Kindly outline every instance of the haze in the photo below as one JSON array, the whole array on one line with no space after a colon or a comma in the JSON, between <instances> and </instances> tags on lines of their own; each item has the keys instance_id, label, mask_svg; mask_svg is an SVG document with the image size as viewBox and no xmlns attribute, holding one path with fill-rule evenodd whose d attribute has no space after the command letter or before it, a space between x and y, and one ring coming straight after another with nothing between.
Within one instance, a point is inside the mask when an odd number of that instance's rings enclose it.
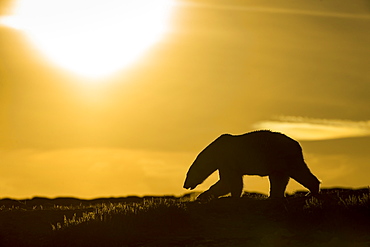
<instances>
[{"instance_id":1,"label":"haze","mask_svg":"<svg viewBox=\"0 0 370 247\"><path fill-rule=\"evenodd\" d=\"M186 172L198 153L222 133L239 134L262 128L281 131L301 142L308 165L316 176L322 180L322 187L358 187L369 186L370 104L370 75L369 71L370 45L370 7L368 1L302 1L296 0L272 1L206 1L176 1L170 21L171 29L131 65L100 79L84 79L52 63L27 40L23 32L5 25L0 27L0 197L22 198L36 196L73 196L87 198L106 196L183 194L187 192L182 187ZM268 193L268 179L258 177L245 177L245 190ZM10 1L3 1L0 6L0 14L5 17L10 11ZM290 182L288 191L303 189L298 183ZM207 189L217 178L215 176L198 189Z\"/></svg>"}]
</instances>

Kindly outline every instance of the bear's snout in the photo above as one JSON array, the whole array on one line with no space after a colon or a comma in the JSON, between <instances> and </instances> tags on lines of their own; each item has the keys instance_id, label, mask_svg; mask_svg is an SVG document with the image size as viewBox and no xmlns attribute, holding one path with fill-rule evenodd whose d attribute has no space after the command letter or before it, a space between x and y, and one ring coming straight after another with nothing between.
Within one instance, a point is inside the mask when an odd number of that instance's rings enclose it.
<instances>
[{"instance_id":1,"label":"bear's snout","mask_svg":"<svg viewBox=\"0 0 370 247\"><path fill-rule=\"evenodd\" d=\"M184 185L183 188L187 189L191 189L191 187L187 186Z\"/></svg>"},{"instance_id":2,"label":"bear's snout","mask_svg":"<svg viewBox=\"0 0 370 247\"><path fill-rule=\"evenodd\" d=\"M193 188L189 185L184 184L183 188L192 190Z\"/></svg>"},{"instance_id":3,"label":"bear's snout","mask_svg":"<svg viewBox=\"0 0 370 247\"><path fill-rule=\"evenodd\" d=\"M192 190L197 186L193 184L192 184L187 181L186 180L183 186L183 188Z\"/></svg>"}]
</instances>

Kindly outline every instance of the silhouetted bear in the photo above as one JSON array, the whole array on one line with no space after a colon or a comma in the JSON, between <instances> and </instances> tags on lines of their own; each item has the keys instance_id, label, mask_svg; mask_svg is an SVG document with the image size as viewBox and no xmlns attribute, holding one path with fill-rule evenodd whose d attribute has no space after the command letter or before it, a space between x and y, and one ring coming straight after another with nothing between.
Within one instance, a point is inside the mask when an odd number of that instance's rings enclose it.
<instances>
[{"instance_id":1,"label":"silhouetted bear","mask_svg":"<svg viewBox=\"0 0 370 247\"><path fill-rule=\"evenodd\" d=\"M201 194L197 199L207 199L221 196L230 193L232 197L240 197L243 189L243 184L242 175L249 175L269 176L270 184L270 197L284 197L284 193L290 177L294 179L301 184L310 190L313 195L319 193L320 182L311 172L304 161L301 147L298 142L290 138L283 134L266 130L261 130L239 135L223 134L204 149L197 157L189 169L187 175L184 185L185 189L193 189L204 181L209 176L218 169L219 171L220 180L207 191Z\"/></svg>"}]
</instances>

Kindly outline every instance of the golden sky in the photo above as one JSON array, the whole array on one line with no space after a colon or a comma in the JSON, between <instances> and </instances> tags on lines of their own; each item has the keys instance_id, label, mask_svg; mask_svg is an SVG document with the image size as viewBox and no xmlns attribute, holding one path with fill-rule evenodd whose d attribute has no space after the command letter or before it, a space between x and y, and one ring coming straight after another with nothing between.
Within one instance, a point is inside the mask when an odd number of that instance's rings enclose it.
<instances>
[{"instance_id":1,"label":"golden sky","mask_svg":"<svg viewBox=\"0 0 370 247\"><path fill-rule=\"evenodd\" d=\"M322 187L356 187L369 186L370 160L370 71L370 6L367 0L337 0L315 1L289 0L171 1L165 28L148 44L129 62L121 60L142 41L150 38L127 33L135 26L135 32L143 36L156 29L148 25L164 14L148 15L139 7L133 21L117 19L121 12L102 1L92 11L82 4L75 6L79 21L86 13L94 13L92 20L103 20L107 16L113 16L116 24L101 22L89 28L88 40L81 43L86 32L82 25L71 37L66 33L56 31L47 36L49 30L59 30L53 15L45 15L40 23L47 23L49 29L40 29L42 41L63 40L55 46L39 45L29 36L38 26L26 27L27 22L12 24L7 17L16 15L14 0L0 1L0 121L0 197L69 196L88 198L106 196L182 194L188 192L181 188L187 169L200 151L222 133L240 134L261 128L281 131L300 141L308 164L315 175L322 180ZM267 178L245 177L245 190L268 193ZM99 67L108 66L105 76L90 77L78 74L73 69L82 64L85 72L99 72ZM50 48L66 59L63 65L49 56ZM288 192L304 188L300 185L291 181ZM215 181L215 176L198 188L205 189ZM73 27L75 15L63 16ZM105 37L101 41L93 43L99 37ZM108 74L111 62L113 72ZM46 13L52 10L42 9Z\"/></svg>"}]
</instances>

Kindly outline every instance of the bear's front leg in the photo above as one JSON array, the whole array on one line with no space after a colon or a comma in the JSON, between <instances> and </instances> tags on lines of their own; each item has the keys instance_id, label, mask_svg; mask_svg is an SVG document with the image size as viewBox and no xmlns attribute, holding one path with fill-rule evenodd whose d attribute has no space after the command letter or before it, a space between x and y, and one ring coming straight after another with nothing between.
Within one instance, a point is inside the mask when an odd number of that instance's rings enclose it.
<instances>
[{"instance_id":1,"label":"bear's front leg","mask_svg":"<svg viewBox=\"0 0 370 247\"><path fill-rule=\"evenodd\" d=\"M220 180L218 182L213 185L206 191L201 194L197 197L197 200L204 201L208 201L223 195L230 193L229 187L226 185L224 181Z\"/></svg>"},{"instance_id":2,"label":"bear's front leg","mask_svg":"<svg viewBox=\"0 0 370 247\"><path fill-rule=\"evenodd\" d=\"M240 198L243 188L243 183L242 176L226 171L219 171L220 176L220 180L217 183L210 187L210 189L199 195L197 199L199 200L208 201L215 198L231 193L231 197L236 198Z\"/></svg>"},{"instance_id":3,"label":"bear's front leg","mask_svg":"<svg viewBox=\"0 0 370 247\"><path fill-rule=\"evenodd\" d=\"M241 195L243 190L243 176L239 174L234 170L227 166L225 170L225 168L219 169L220 180L224 182L226 187L228 187L228 192L231 192L231 197L236 198L240 198Z\"/></svg>"},{"instance_id":4,"label":"bear's front leg","mask_svg":"<svg viewBox=\"0 0 370 247\"><path fill-rule=\"evenodd\" d=\"M231 197L236 198L240 198L243 190L243 181L242 176L235 176L234 178L230 180L229 185L230 183Z\"/></svg>"}]
</instances>

